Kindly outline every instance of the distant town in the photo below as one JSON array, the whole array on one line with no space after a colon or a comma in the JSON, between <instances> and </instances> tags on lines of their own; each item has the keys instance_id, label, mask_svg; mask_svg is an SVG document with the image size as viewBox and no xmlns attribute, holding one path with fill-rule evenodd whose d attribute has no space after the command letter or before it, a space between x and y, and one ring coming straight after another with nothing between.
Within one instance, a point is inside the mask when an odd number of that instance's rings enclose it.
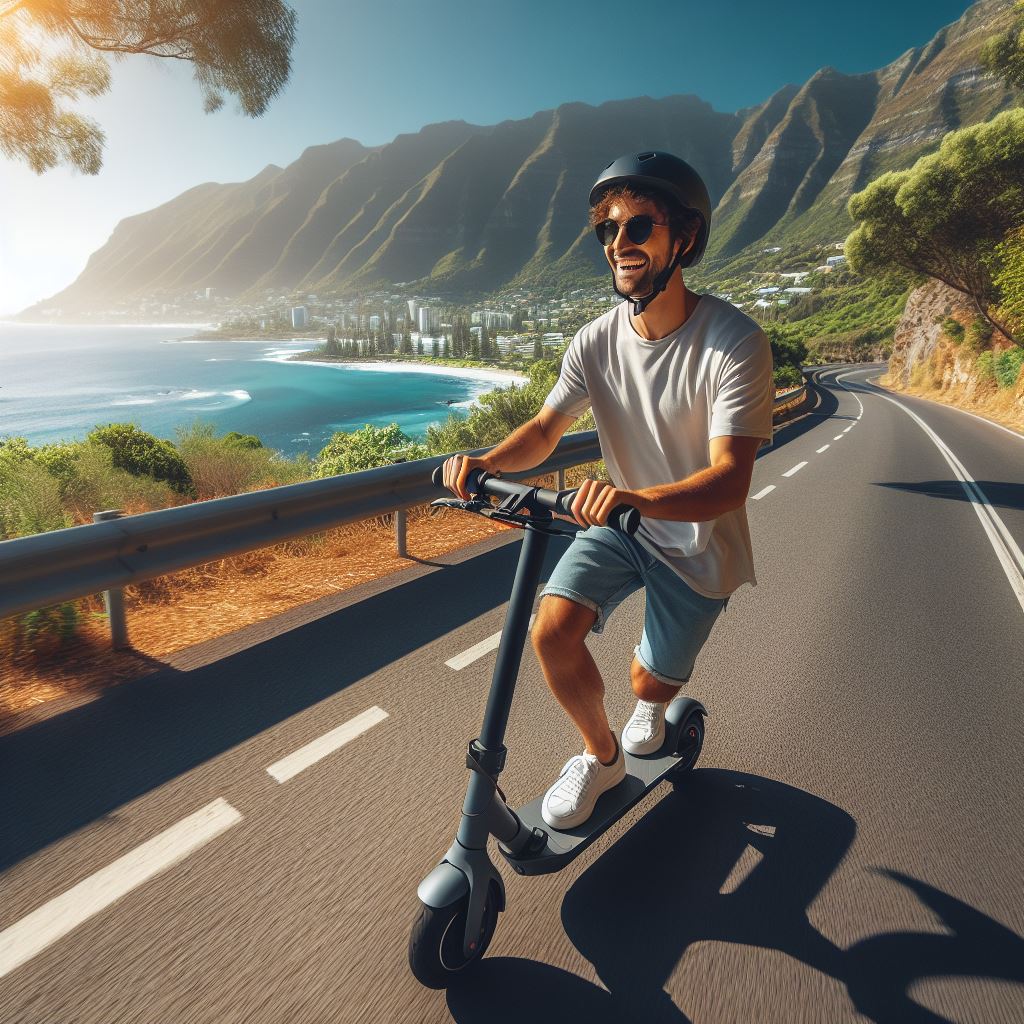
<instances>
[{"instance_id":1,"label":"distant town","mask_svg":"<svg viewBox=\"0 0 1024 1024\"><path fill-rule=\"evenodd\" d=\"M267 293L262 300L244 304L209 287L170 299L123 303L76 320L110 323L194 323L212 326L201 337L290 339L311 338L353 342L343 354L358 356L389 353L467 358L504 359L539 358L549 349L557 350L582 326L621 300L605 282L572 289L560 297L548 298L527 287L504 291L470 308L430 294L410 296L399 284L351 297ZM696 289L716 294L760 321L785 319L787 306L829 284L826 277L844 266L843 241L795 247L766 246L750 260L749 270L739 276L709 275L705 286ZM66 319L60 307L40 310L43 319Z\"/></svg>"}]
</instances>

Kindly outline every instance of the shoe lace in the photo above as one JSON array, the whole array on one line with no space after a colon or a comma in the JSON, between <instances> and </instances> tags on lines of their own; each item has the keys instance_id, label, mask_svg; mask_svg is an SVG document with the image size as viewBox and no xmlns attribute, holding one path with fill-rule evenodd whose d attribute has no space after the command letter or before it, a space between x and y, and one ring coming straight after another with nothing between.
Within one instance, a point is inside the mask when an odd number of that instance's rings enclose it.
<instances>
[{"instance_id":1,"label":"shoe lace","mask_svg":"<svg viewBox=\"0 0 1024 1024\"><path fill-rule=\"evenodd\" d=\"M649 725L655 724L658 720L663 706L661 704L639 700L633 716L634 722Z\"/></svg>"},{"instance_id":2,"label":"shoe lace","mask_svg":"<svg viewBox=\"0 0 1024 1024\"><path fill-rule=\"evenodd\" d=\"M597 758L590 759L584 755L575 755L563 768L563 780L560 790L569 799L575 799L579 797L596 772Z\"/></svg>"}]
</instances>

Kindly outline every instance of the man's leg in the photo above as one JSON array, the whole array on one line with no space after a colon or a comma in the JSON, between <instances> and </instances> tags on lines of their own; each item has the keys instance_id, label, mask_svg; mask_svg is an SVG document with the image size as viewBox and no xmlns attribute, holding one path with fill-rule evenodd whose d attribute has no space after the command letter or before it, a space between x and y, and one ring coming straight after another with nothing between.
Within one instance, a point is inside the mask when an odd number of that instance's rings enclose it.
<instances>
[{"instance_id":1,"label":"man's leg","mask_svg":"<svg viewBox=\"0 0 1024 1024\"><path fill-rule=\"evenodd\" d=\"M611 732L604 708L604 684L596 665L585 644L585 637L597 619L597 613L583 605L558 595L548 594L542 597L531 634L532 643L549 686L556 698L574 722L584 738L586 752L597 755L602 762L611 762L616 755L616 740Z\"/></svg>"},{"instance_id":2,"label":"man's leg","mask_svg":"<svg viewBox=\"0 0 1024 1024\"><path fill-rule=\"evenodd\" d=\"M631 666L631 677L632 689L638 698L649 702L660 703L669 703L680 691L680 686L674 686L663 683L648 672L634 656Z\"/></svg>"}]
</instances>

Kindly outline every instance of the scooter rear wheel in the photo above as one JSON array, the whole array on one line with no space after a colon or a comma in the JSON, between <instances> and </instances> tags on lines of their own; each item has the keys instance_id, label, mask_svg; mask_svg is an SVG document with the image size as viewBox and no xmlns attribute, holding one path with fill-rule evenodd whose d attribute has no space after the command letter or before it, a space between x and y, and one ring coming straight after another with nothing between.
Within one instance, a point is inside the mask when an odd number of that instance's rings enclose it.
<instances>
[{"instance_id":1,"label":"scooter rear wheel","mask_svg":"<svg viewBox=\"0 0 1024 1024\"><path fill-rule=\"evenodd\" d=\"M482 925L473 954L467 958L462 949L469 898L468 894L450 906L438 909L423 905L413 925L409 943L409 961L412 972L421 984L434 989L446 988L469 966L481 958L489 945L497 925L499 898L496 885L492 882L485 902Z\"/></svg>"},{"instance_id":2,"label":"scooter rear wheel","mask_svg":"<svg viewBox=\"0 0 1024 1024\"><path fill-rule=\"evenodd\" d=\"M701 753L704 737L704 717L699 711L693 711L686 719L680 728L677 752L682 758L671 771L670 776L674 779L678 779L687 774L695 765Z\"/></svg>"}]
</instances>

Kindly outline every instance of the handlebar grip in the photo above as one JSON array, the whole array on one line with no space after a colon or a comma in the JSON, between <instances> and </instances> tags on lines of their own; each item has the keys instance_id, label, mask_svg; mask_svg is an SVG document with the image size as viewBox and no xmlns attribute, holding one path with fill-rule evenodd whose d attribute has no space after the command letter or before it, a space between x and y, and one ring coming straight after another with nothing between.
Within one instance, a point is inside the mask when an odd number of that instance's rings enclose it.
<instances>
[{"instance_id":1,"label":"handlebar grip","mask_svg":"<svg viewBox=\"0 0 1024 1024\"><path fill-rule=\"evenodd\" d=\"M641 515L637 509L629 504L623 503L613 508L609 514L607 521L609 527L632 536L636 533L641 521ZM571 505L580 489L576 488L559 493L556 510L561 514L572 517Z\"/></svg>"},{"instance_id":2,"label":"handlebar grip","mask_svg":"<svg viewBox=\"0 0 1024 1024\"><path fill-rule=\"evenodd\" d=\"M608 523L621 532L631 536L635 534L640 524L641 516L638 510L633 506L624 503L613 508L609 514Z\"/></svg>"},{"instance_id":3,"label":"handlebar grip","mask_svg":"<svg viewBox=\"0 0 1024 1024\"><path fill-rule=\"evenodd\" d=\"M467 475L466 486L467 493L478 493L482 482L481 476L485 478L488 474L479 469L474 469ZM431 476L431 480L434 485L438 487L444 487L443 474L443 463L434 469Z\"/></svg>"}]
</instances>

